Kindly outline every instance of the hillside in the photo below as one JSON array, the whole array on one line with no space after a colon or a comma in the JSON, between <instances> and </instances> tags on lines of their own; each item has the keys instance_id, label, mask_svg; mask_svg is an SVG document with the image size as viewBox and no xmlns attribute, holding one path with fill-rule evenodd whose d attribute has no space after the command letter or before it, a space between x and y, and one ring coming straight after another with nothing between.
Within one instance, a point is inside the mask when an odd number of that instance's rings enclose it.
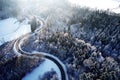
<instances>
[{"instance_id":1,"label":"hillside","mask_svg":"<svg viewBox=\"0 0 120 80\"><path fill-rule=\"evenodd\" d=\"M34 51L37 51L47 53L50 55L57 57L57 61L59 59L65 66L67 71L68 79L69 80L120 80L120 14L117 14L109 11L95 10L88 8L77 6L72 6L65 2L64 3L59 5L55 5L54 7L50 7L51 5L47 9L37 13L35 12L29 14L28 15L27 10L25 15L20 15L22 14L17 15L17 19L26 18L27 18L31 21L27 24L30 24L32 28L31 28L33 32L27 35L20 46L18 44L18 48L22 47L21 48L24 52L20 52L19 48L18 51L23 55L21 56L17 56L15 52L13 51L13 47L16 41L20 42L20 40L24 39L25 35L17 39L10 42L7 42L1 46L0 47L0 79L3 80L21 80L29 71L29 73L33 71L39 64L44 63L44 61L43 57L47 55L40 56L39 54L33 54L37 52ZM56 72L52 71L49 71L45 73L41 78L39 75L39 80L59 80L58 76L57 76ZM42 28L36 32L35 33L36 27L38 27L39 26L42 25ZM42 16L44 24L40 24L40 19ZM1 19L7 18L6 17L8 16L3 17L3 15ZM13 17L11 14L9 17ZM26 54L28 53L26 52L30 53L32 54Z\"/></svg>"}]
</instances>

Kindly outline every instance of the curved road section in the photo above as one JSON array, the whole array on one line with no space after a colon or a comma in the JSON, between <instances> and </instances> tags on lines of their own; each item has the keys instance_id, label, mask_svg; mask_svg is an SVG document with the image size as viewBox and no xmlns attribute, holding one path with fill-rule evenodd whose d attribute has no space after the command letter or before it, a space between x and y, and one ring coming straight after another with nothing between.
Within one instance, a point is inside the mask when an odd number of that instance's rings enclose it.
<instances>
[{"instance_id":1,"label":"curved road section","mask_svg":"<svg viewBox=\"0 0 120 80\"><path fill-rule=\"evenodd\" d=\"M29 36L33 36L42 28L44 24L43 20L40 20L40 24L41 24L35 31L34 33L29 33L29 35L25 35L22 39L18 39L15 43L13 47L13 49L17 56L26 55L32 55L30 56L34 55L38 55L36 54L43 56L43 57L52 61L57 65L60 70L61 74L60 72L61 78L60 80L68 80L68 77L66 68L64 64L56 57L48 53L41 52L35 51L31 53L31 52L24 51L21 47L21 46L24 42L25 39ZM46 64L46 66L47 66L47 65Z\"/></svg>"}]
</instances>

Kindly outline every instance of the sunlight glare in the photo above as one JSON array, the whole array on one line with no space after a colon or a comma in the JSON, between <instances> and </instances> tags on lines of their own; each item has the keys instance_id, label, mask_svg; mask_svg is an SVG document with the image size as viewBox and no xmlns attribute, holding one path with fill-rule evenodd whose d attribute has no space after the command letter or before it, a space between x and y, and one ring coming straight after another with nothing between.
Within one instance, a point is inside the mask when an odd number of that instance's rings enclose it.
<instances>
[{"instance_id":1,"label":"sunlight glare","mask_svg":"<svg viewBox=\"0 0 120 80\"><path fill-rule=\"evenodd\" d=\"M92 8L101 9L105 10L115 8L119 6L120 2L120 1L114 0L67 0L72 4L83 6Z\"/></svg>"}]
</instances>

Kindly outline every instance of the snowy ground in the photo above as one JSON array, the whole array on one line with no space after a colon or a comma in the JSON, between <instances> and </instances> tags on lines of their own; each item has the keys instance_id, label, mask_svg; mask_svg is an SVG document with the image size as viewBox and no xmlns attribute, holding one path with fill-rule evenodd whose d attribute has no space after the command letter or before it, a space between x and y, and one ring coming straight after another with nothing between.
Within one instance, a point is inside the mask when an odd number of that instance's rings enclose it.
<instances>
[{"instance_id":1,"label":"snowy ground","mask_svg":"<svg viewBox=\"0 0 120 80\"><path fill-rule=\"evenodd\" d=\"M1 20L0 23L0 45L1 45L6 42L9 41L10 41L19 37L24 34L31 32L31 29L29 23L28 25L28 20L24 20L24 21L20 23L17 19L13 18L7 18L9 19ZM53 68L54 72L55 70L57 74L59 79L61 79L61 76L60 71L57 65L52 61L48 59L44 59L46 60L36 68L35 69L34 68L32 72L27 74L22 80L39 80L40 75L41 77L47 72L52 70Z\"/></svg>"},{"instance_id":2,"label":"snowy ground","mask_svg":"<svg viewBox=\"0 0 120 80\"><path fill-rule=\"evenodd\" d=\"M108 8L111 12L112 11L116 13L120 13L120 9L119 4L120 6L120 0L68 0L71 4L76 5L88 7L93 9L97 9L108 10Z\"/></svg>"},{"instance_id":3,"label":"snowy ground","mask_svg":"<svg viewBox=\"0 0 120 80\"><path fill-rule=\"evenodd\" d=\"M30 73L28 73L25 77L24 76L22 80L39 80L39 77L43 76L46 72L51 71L53 68L54 72L55 70L58 76L59 80L61 79L60 71L57 65L52 61L48 59L44 59L46 60L36 68Z\"/></svg>"},{"instance_id":4,"label":"snowy ground","mask_svg":"<svg viewBox=\"0 0 120 80\"><path fill-rule=\"evenodd\" d=\"M26 34L27 33L31 32L31 28L29 24L27 24L27 20L24 20L21 24L18 20L17 22L17 19L13 18L7 18L9 19L0 20L0 45L1 45L6 42L9 41L10 41L19 37L22 35Z\"/></svg>"}]
</instances>

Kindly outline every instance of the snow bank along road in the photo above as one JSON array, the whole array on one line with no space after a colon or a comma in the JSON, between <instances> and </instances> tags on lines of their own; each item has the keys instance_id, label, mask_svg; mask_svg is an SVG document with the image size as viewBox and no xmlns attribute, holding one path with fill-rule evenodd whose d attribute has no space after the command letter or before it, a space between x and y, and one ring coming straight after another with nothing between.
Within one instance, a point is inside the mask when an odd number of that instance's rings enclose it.
<instances>
[{"instance_id":1,"label":"snow bank along road","mask_svg":"<svg viewBox=\"0 0 120 80\"><path fill-rule=\"evenodd\" d=\"M41 19L40 18L40 23L41 25L36 29L34 33L29 33L29 34L24 36L23 38L16 40L16 41L13 48L14 51L18 57L22 55L32 55L30 56L35 55L41 55L43 57L52 61L57 65L60 70L60 77L61 75L60 80L68 80L68 77L66 68L64 64L56 57L48 53L41 52L35 51L31 53L31 52L24 51L21 47L21 46L24 42L24 40L29 36L27 35L32 36L34 36L38 31L39 30L43 27L44 23L45 22ZM50 65L45 65L48 66Z\"/></svg>"}]
</instances>

